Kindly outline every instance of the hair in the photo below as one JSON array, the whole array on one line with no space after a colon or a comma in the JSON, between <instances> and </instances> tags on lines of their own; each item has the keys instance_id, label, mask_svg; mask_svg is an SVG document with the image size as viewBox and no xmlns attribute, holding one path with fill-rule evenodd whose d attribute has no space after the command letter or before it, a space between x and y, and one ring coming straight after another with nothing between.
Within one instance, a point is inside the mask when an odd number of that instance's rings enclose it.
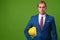
<instances>
[{"instance_id":1,"label":"hair","mask_svg":"<svg viewBox=\"0 0 60 40\"><path fill-rule=\"evenodd\" d=\"M37 5L38 8L40 3L41 4L44 3L47 8L47 6L45 1L40 1Z\"/></svg>"}]
</instances>

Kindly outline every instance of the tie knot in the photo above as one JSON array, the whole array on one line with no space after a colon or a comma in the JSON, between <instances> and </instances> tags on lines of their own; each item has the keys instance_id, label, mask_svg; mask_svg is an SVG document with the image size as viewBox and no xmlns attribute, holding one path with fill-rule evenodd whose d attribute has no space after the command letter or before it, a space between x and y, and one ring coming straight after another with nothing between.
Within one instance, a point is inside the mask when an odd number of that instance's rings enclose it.
<instances>
[{"instance_id":1,"label":"tie knot","mask_svg":"<svg viewBox=\"0 0 60 40\"><path fill-rule=\"evenodd\" d=\"M41 16L41 19L43 19L43 16Z\"/></svg>"}]
</instances>

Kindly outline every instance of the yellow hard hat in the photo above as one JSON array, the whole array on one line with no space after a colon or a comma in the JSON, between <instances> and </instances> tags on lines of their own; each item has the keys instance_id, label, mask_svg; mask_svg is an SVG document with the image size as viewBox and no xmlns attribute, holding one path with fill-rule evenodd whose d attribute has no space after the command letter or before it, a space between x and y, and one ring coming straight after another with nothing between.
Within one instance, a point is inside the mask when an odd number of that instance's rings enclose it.
<instances>
[{"instance_id":1,"label":"yellow hard hat","mask_svg":"<svg viewBox=\"0 0 60 40\"><path fill-rule=\"evenodd\" d=\"M35 37L36 35L36 27L32 26L34 27L29 28L28 32L30 36L31 36Z\"/></svg>"}]
</instances>

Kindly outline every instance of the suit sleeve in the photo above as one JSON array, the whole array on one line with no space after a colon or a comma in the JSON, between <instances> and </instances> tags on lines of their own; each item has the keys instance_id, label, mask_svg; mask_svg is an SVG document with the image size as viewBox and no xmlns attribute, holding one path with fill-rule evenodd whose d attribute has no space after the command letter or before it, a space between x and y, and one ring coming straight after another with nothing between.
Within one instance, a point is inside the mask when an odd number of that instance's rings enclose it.
<instances>
[{"instance_id":1,"label":"suit sleeve","mask_svg":"<svg viewBox=\"0 0 60 40\"><path fill-rule=\"evenodd\" d=\"M25 37L26 35L27 40L32 40L31 36L28 34L28 30L32 25L32 16L29 22L24 31Z\"/></svg>"},{"instance_id":2,"label":"suit sleeve","mask_svg":"<svg viewBox=\"0 0 60 40\"><path fill-rule=\"evenodd\" d=\"M52 20L52 27L51 25L52 31L52 40L58 40L57 37L56 26L54 18Z\"/></svg>"}]
</instances>

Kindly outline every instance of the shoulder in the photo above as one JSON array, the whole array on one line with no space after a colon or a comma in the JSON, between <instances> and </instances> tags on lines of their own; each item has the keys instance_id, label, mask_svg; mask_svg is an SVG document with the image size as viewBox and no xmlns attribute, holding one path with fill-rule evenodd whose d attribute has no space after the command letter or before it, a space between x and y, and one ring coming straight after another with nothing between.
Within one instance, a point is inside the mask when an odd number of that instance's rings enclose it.
<instances>
[{"instance_id":1,"label":"shoulder","mask_svg":"<svg viewBox=\"0 0 60 40\"><path fill-rule=\"evenodd\" d=\"M52 20L54 20L54 16L48 15L47 13L48 18Z\"/></svg>"},{"instance_id":2,"label":"shoulder","mask_svg":"<svg viewBox=\"0 0 60 40\"><path fill-rule=\"evenodd\" d=\"M31 16L32 19L34 19L38 17L38 14Z\"/></svg>"}]
</instances>

